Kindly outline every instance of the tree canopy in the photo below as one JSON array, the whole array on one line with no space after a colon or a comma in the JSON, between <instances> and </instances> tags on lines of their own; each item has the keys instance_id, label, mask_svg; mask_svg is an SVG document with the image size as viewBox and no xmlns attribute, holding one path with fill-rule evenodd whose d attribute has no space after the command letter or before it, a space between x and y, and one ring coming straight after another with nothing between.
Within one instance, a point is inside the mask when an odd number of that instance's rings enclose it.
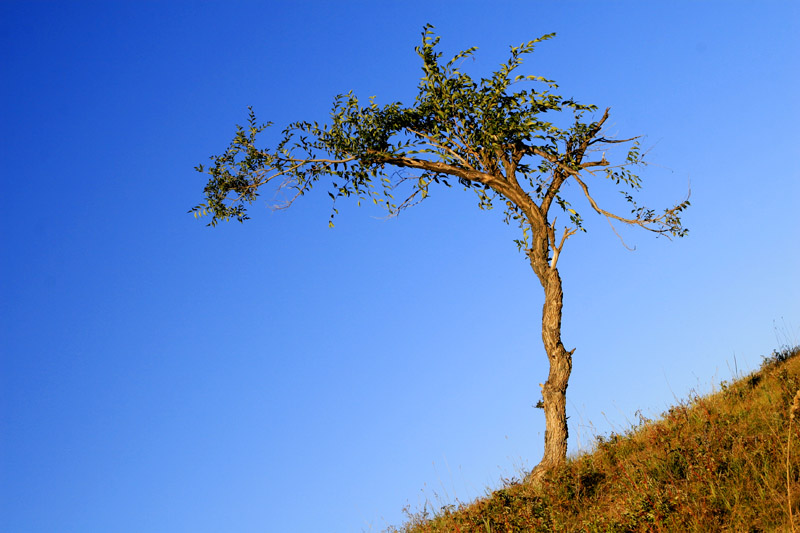
<instances>
[{"instance_id":1,"label":"tree canopy","mask_svg":"<svg viewBox=\"0 0 800 533\"><path fill-rule=\"evenodd\" d=\"M516 242L522 250L530 247L533 218L546 228L552 203L569 215L560 244L572 233L583 230L583 218L563 195L562 184L573 179L596 212L613 221L638 226L663 235L685 236L679 215L689 204L688 199L660 212L636 203L633 193L642 187L642 180L633 170L644 161L638 139L609 139L600 132L610 113L607 108L597 120L584 119L598 109L555 94L557 83L539 76L516 74L525 57L540 43L554 37L552 33L511 48L509 60L489 77L476 80L461 70L462 61L474 55L476 47L464 50L445 63L436 49L439 40L430 24L424 27L422 44L415 50L422 60L424 76L420 80L417 97L410 107L397 102L379 107L372 96L366 106L352 92L335 97L329 123L298 121L287 126L274 150L257 146L258 135L272 124L259 124L251 107L247 127L237 126L236 135L225 153L211 157L212 165L196 167L210 176L205 191L206 201L191 209L195 216L211 215L210 226L229 219L248 220L247 207L266 189L277 196L276 208L286 208L323 179L334 202L329 223L332 227L338 199L352 197L384 206L391 216L427 198L432 186L450 186L455 183L476 193L482 210L502 204L506 222L519 224L523 234ZM600 207L590 192L598 178L605 178L618 186L631 207L630 215L622 216ZM605 157L612 144L629 143L626 156L612 165ZM551 226L548 244L554 253L561 251ZM589 153L603 154L592 160L586 160ZM565 126L564 111L570 116Z\"/></svg>"}]
</instances>

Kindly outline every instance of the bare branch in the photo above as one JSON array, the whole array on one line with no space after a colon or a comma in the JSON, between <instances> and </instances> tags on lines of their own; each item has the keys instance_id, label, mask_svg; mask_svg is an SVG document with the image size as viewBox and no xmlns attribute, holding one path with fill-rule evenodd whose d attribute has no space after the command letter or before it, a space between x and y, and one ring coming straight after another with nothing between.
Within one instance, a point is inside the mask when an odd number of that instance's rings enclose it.
<instances>
[{"instance_id":1,"label":"bare branch","mask_svg":"<svg viewBox=\"0 0 800 533\"><path fill-rule=\"evenodd\" d=\"M519 187L514 188L507 182L493 175L475 170L461 168L443 162L411 158L404 155L388 154L377 154L382 162L399 166L419 169L436 173L455 176L465 180L480 183L488 186L497 193L503 196L522 208L527 215L541 221L543 217L538 210L532 211L530 207L536 207L528 195Z\"/></svg>"},{"instance_id":2,"label":"bare branch","mask_svg":"<svg viewBox=\"0 0 800 533\"><path fill-rule=\"evenodd\" d=\"M480 162L481 158L478 153L473 150L469 142L465 139L463 135L457 131L453 131L454 134L457 138L460 143L452 139L450 139L453 143L457 145L463 150L473 157L475 161ZM463 128L457 128L462 130L463 134ZM471 164L470 168L474 168ZM454 126L458 126L455 123Z\"/></svg>"},{"instance_id":3,"label":"bare branch","mask_svg":"<svg viewBox=\"0 0 800 533\"><path fill-rule=\"evenodd\" d=\"M624 247L630 251L634 251L636 250L636 246L631 247L627 245L623 238L622 237L617 231L610 219L607 216L606 219L615 235L618 237Z\"/></svg>"},{"instance_id":4,"label":"bare branch","mask_svg":"<svg viewBox=\"0 0 800 533\"><path fill-rule=\"evenodd\" d=\"M380 161L386 163L404 167L414 168L441 174L452 175L470 181L475 181L480 183L487 184L494 180L493 176L476 170L461 168L443 162L412 158L402 154L386 154L374 152L379 157Z\"/></svg>"},{"instance_id":5,"label":"bare branch","mask_svg":"<svg viewBox=\"0 0 800 533\"><path fill-rule=\"evenodd\" d=\"M600 142L610 144L617 144L630 142L641 138L641 136L637 136L627 139L609 139L605 137L601 137L594 139L587 144L590 145Z\"/></svg>"},{"instance_id":6,"label":"bare branch","mask_svg":"<svg viewBox=\"0 0 800 533\"><path fill-rule=\"evenodd\" d=\"M430 146L437 148L446 152L461 162L467 168L474 170L474 168L459 154L450 148L444 145L438 143L434 137L407 127L406 130L411 133L427 140ZM463 150L465 148L452 140L451 141Z\"/></svg>"},{"instance_id":7,"label":"bare branch","mask_svg":"<svg viewBox=\"0 0 800 533\"><path fill-rule=\"evenodd\" d=\"M296 162L299 164L293 168L298 168L306 164L316 163L337 164L351 162L357 160L356 156L352 156L347 158L341 159L311 158L310 159L294 158L286 158L285 161L292 162Z\"/></svg>"},{"instance_id":8,"label":"bare branch","mask_svg":"<svg viewBox=\"0 0 800 533\"><path fill-rule=\"evenodd\" d=\"M577 228L564 227L563 233L559 244L553 247L554 252L551 261L550 268L555 269L562 249L567 239L571 236L577 233ZM555 224L555 220L554 218L553 224Z\"/></svg>"},{"instance_id":9,"label":"bare branch","mask_svg":"<svg viewBox=\"0 0 800 533\"><path fill-rule=\"evenodd\" d=\"M580 178L576 172L573 176L583 190L586 197L595 211L609 219L614 219L629 225L638 226L642 228L655 233L664 234L671 230L669 227L664 227L666 224L663 216L652 219L630 219L622 217L600 208L590 193L588 187ZM650 227L651 223L662 227Z\"/></svg>"},{"instance_id":10,"label":"bare branch","mask_svg":"<svg viewBox=\"0 0 800 533\"><path fill-rule=\"evenodd\" d=\"M593 167L602 166L608 166L611 164L605 159L605 155L604 153L600 161L596 161L583 163L580 166L581 169L585 169Z\"/></svg>"}]
</instances>

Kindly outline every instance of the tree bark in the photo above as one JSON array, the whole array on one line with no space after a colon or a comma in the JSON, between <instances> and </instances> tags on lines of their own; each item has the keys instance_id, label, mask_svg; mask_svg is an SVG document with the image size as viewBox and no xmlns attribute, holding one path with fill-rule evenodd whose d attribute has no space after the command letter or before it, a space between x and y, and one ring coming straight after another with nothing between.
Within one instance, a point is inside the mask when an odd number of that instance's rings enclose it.
<instances>
[{"instance_id":1,"label":"tree bark","mask_svg":"<svg viewBox=\"0 0 800 533\"><path fill-rule=\"evenodd\" d=\"M542 338L549 361L549 376L542 388L543 405L546 420L544 453L541 461L526 478L527 483L537 483L547 471L565 462L567 450L568 429L566 411L566 392L572 367L572 355L575 350L567 351L561 341L561 324L563 300L562 282L556 267L547 265L546 259L536 258L531 254L531 263L544 288L545 296L542 317Z\"/></svg>"}]
</instances>

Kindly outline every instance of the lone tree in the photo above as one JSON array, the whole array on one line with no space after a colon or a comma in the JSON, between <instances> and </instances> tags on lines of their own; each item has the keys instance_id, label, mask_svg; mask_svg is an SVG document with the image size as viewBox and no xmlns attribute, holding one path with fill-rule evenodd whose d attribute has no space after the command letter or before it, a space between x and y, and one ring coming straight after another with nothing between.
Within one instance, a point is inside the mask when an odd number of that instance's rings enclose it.
<instances>
[{"instance_id":1,"label":"lone tree","mask_svg":"<svg viewBox=\"0 0 800 533\"><path fill-rule=\"evenodd\" d=\"M432 187L458 185L477 193L480 209L502 206L506 223L518 225L521 232L516 244L525 254L544 291L542 338L549 362L549 375L541 391L546 423L543 459L525 479L534 483L549 469L565 461L567 450L566 394L574 350L567 350L561 341L562 284L557 265L566 240L583 229L583 218L569 204L563 187L571 181L595 212L613 222L640 227L661 235L683 237L687 232L680 223L680 214L689 204L688 199L661 212L637 204L633 194L642 187L641 178L631 170L644 163L637 138L613 140L602 133L610 113L607 107L598 120L584 119L598 109L552 93L558 87L553 81L534 75L512 75L538 43L553 37L552 33L510 49L510 59L488 78L477 81L459 69L459 63L475 54L475 46L459 53L443 64L432 25L425 25L417 53L422 60L424 73L415 102L407 107L399 102L378 106L372 97L364 107L352 92L335 98L329 124L300 121L287 126L274 150L256 147L256 136L271 124L259 124L251 108L248 127L237 126L236 135L224 154L211 157L211 167L196 169L209 175L204 202L191 209L195 216L211 215L209 226L228 219L248 220L246 209L266 188L279 197L277 208L289 207L319 181L324 181L334 202L329 226L336 214L336 201L347 196L385 206L391 216L426 199ZM631 208L630 214L619 215L600 206L590 190L605 180L618 187ZM569 223L557 225L553 207L566 213ZM619 162L610 162L605 156L618 153L623 144ZM397 190L404 191L397 204L393 198ZM528 88L516 89L523 82Z\"/></svg>"}]
</instances>

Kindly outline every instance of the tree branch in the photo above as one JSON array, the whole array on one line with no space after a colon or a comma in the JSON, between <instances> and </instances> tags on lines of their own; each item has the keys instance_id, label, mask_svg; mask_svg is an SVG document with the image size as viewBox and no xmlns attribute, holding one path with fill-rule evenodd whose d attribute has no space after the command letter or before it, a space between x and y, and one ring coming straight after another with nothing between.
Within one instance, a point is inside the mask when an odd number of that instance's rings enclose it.
<instances>
[{"instance_id":1,"label":"tree branch","mask_svg":"<svg viewBox=\"0 0 800 533\"><path fill-rule=\"evenodd\" d=\"M443 174L452 175L469 181L473 181L488 185L495 178L491 175L479 171L459 167L437 161L432 161L420 159L412 158L405 155L387 154L375 152L374 155L378 156L381 162L403 167L408 167Z\"/></svg>"},{"instance_id":2,"label":"tree branch","mask_svg":"<svg viewBox=\"0 0 800 533\"><path fill-rule=\"evenodd\" d=\"M445 145L438 143L434 137L407 127L405 129L412 134L423 138L427 140L429 145L448 153L453 157L461 162L466 168L475 170L473 166L468 163L463 157L455 151ZM457 145L460 149L464 150L464 147L451 139L450 141Z\"/></svg>"},{"instance_id":3,"label":"tree branch","mask_svg":"<svg viewBox=\"0 0 800 533\"><path fill-rule=\"evenodd\" d=\"M658 228L651 227L647 224L654 224L663 226L664 224L660 217L653 219L646 220L640 219L630 219L622 217L600 208L589 192L588 186L583 182L577 174L573 174L573 176L583 190L586 197L595 211L609 219L614 219L629 225L638 226L655 233L663 234L669 231L669 228L662 227Z\"/></svg>"},{"instance_id":4,"label":"tree branch","mask_svg":"<svg viewBox=\"0 0 800 533\"><path fill-rule=\"evenodd\" d=\"M577 228L572 228L564 227L564 231L562 237L558 246L553 246L554 251L550 266L551 269L555 269L562 249L566 240L577 232ZM554 218L553 225L556 223Z\"/></svg>"}]
</instances>

